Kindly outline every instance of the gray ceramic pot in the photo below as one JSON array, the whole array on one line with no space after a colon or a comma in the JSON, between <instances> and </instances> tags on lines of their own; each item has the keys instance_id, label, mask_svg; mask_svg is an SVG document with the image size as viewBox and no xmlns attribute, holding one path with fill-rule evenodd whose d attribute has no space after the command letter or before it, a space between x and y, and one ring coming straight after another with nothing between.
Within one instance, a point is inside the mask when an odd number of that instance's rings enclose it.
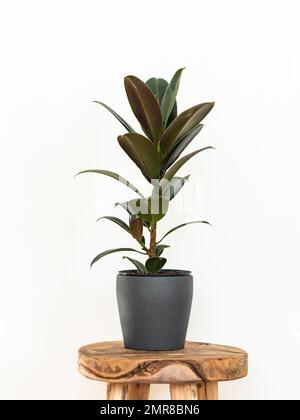
<instances>
[{"instance_id":1,"label":"gray ceramic pot","mask_svg":"<svg viewBox=\"0 0 300 420\"><path fill-rule=\"evenodd\" d=\"M146 275L141 275L134 271L120 271L117 277L117 296L119 312L125 347L138 350L171 350L180 349L184 347L186 335L190 314L193 292L193 278L190 271L170 270L163 270L160 274Z\"/></svg>"}]
</instances>

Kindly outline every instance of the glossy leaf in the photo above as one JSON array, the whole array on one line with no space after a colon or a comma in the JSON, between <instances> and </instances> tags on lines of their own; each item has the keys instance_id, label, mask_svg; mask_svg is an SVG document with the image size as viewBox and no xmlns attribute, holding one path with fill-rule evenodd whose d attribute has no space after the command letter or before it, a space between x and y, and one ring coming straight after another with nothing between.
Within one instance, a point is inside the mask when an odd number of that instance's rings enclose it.
<instances>
[{"instance_id":1,"label":"glossy leaf","mask_svg":"<svg viewBox=\"0 0 300 420\"><path fill-rule=\"evenodd\" d=\"M174 176L184 164L194 156L199 153L206 150L213 149L215 149L213 147L209 146L201 149L199 149L183 157L174 163L171 167L167 172L164 177L165 178L169 180L171 180Z\"/></svg>"},{"instance_id":2,"label":"glossy leaf","mask_svg":"<svg viewBox=\"0 0 300 420\"><path fill-rule=\"evenodd\" d=\"M157 257L161 256L165 249L170 247L171 246L160 244L156 246L156 256L159 256Z\"/></svg>"},{"instance_id":3,"label":"glossy leaf","mask_svg":"<svg viewBox=\"0 0 300 420\"><path fill-rule=\"evenodd\" d=\"M106 256L113 253L125 251L129 251L138 253L143 255L145 254L141 252L132 248L115 248L117 249L113 249L107 250L97 255L92 261L90 265L91 267L98 261L105 256Z\"/></svg>"},{"instance_id":4,"label":"glossy leaf","mask_svg":"<svg viewBox=\"0 0 300 420\"><path fill-rule=\"evenodd\" d=\"M195 106L185 111L179 115L177 117L169 126L164 132L161 138L160 143L160 147L163 155L166 156L169 151L186 135L204 119L206 115L210 112L214 105L214 103L204 103Z\"/></svg>"},{"instance_id":5,"label":"glossy leaf","mask_svg":"<svg viewBox=\"0 0 300 420\"><path fill-rule=\"evenodd\" d=\"M139 273L144 274L145 274L147 270L146 271L146 267L142 263L137 260L134 259L127 256L124 256L123 259L126 259L130 261L136 268Z\"/></svg>"},{"instance_id":6,"label":"glossy leaf","mask_svg":"<svg viewBox=\"0 0 300 420\"><path fill-rule=\"evenodd\" d=\"M170 151L163 161L162 165L164 170L168 169L179 157L181 154L186 148L202 129L204 125L200 124L195 127L174 146Z\"/></svg>"},{"instance_id":7,"label":"glossy leaf","mask_svg":"<svg viewBox=\"0 0 300 420\"><path fill-rule=\"evenodd\" d=\"M130 222L130 231L134 239L135 239L140 242L142 240L143 234L143 223L141 219L135 216L132 216Z\"/></svg>"},{"instance_id":8,"label":"glossy leaf","mask_svg":"<svg viewBox=\"0 0 300 420\"><path fill-rule=\"evenodd\" d=\"M120 182L125 185L133 191L135 192L142 197L144 197L142 193L132 184L124 178L118 174L110 171L105 170L91 169L89 170L85 170L80 172L75 176L86 173L95 173L104 175L112 178Z\"/></svg>"},{"instance_id":9,"label":"glossy leaf","mask_svg":"<svg viewBox=\"0 0 300 420\"><path fill-rule=\"evenodd\" d=\"M170 115L175 104L176 98L178 91L180 83L181 76L184 69L179 69L175 74L172 79L167 88L165 91L161 104L161 111L162 115L163 129L167 126L167 123Z\"/></svg>"},{"instance_id":10,"label":"glossy leaf","mask_svg":"<svg viewBox=\"0 0 300 420\"><path fill-rule=\"evenodd\" d=\"M170 230L162 237L158 243L158 244L170 234L179 229L182 227L189 225L195 224L199 224L200 223L210 225L210 223L206 221L191 221L193 222L189 222L181 224L175 227Z\"/></svg>"},{"instance_id":11,"label":"glossy leaf","mask_svg":"<svg viewBox=\"0 0 300 420\"><path fill-rule=\"evenodd\" d=\"M172 111L171 112L171 113L168 119L167 126L168 127L173 121L177 116L177 103L176 100Z\"/></svg>"},{"instance_id":12,"label":"glossy leaf","mask_svg":"<svg viewBox=\"0 0 300 420\"><path fill-rule=\"evenodd\" d=\"M166 90L168 86L168 82L165 80L161 78L150 78L146 83L146 84L153 94L159 104L161 104Z\"/></svg>"},{"instance_id":13,"label":"glossy leaf","mask_svg":"<svg viewBox=\"0 0 300 420\"><path fill-rule=\"evenodd\" d=\"M161 78L150 78L146 83L146 84L150 89L161 106L161 104L167 88L169 85L167 81ZM177 117L177 105L176 100L170 115L168 119L167 126Z\"/></svg>"},{"instance_id":14,"label":"glossy leaf","mask_svg":"<svg viewBox=\"0 0 300 420\"><path fill-rule=\"evenodd\" d=\"M97 221L104 219L111 221L119 226L129 233L131 234L131 231L129 226L122 220L116 217L112 216L104 216L97 219Z\"/></svg>"},{"instance_id":15,"label":"glossy leaf","mask_svg":"<svg viewBox=\"0 0 300 420\"><path fill-rule=\"evenodd\" d=\"M141 170L144 175L148 181L152 179L158 179L160 172L160 160L158 154L154 145L150 140L143 136L139 134L129 133L118 137L118 141L120 145L127 154Z\"/></svg>"},{"instance_id":16,"label":"glossy leaf","mask_svg":"<svg viewBox=\"0 0 300 420\"><path fill-rule=\"evenodd\" d=\"M160 137L162 130L162 117L159 105L153 94L146 84L136 77L134 76L127 76L124 80L125 87L128 99L133 112L147 134L152 141L157 142Z\"/></svg>"},{"instance_id":17,"label":"glossy leaf","mask_svg":"<svg viewBox=\"0 0 300 420\"><path fill-rule=\"evenodd\" d=\"M153 273L158 273L166 263L168 261L164 258L156 257L152 257L154 258L149 258L146 262L146 268L148 272Z\"/></svg>"},{"instance_id":18,"label":"glossy leaf","mask_svg":"<svg viewBox=\"0 0 300 420\"><path fill-rule=\"evenodd\" d=\"M111 108L107 105L102 102L97 101L93 101L93 102L98 104L102 106L108 110L111 114L115 116L115 117L125 128L129 133L135 133L135 131L124 119Z\"/></svg>"}]
</instances>

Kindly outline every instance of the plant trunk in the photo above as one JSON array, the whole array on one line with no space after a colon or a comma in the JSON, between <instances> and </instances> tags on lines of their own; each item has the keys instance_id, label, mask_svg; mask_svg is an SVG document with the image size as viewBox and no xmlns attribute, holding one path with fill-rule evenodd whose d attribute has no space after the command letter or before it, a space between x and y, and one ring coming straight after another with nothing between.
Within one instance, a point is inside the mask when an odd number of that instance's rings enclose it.
<instances>
[{"instance_id":1,"label":"plant trunk","mask_svg":"<svg viewBox=\"0 0 300 420\"><path fill-rule=\"evenodd\" d=\"M151 225L150 235L150 239L149 256L150 258L155 257L156 253L156 230L157 226L156 222L153 222Z\"/></svg>"}]
</instances>

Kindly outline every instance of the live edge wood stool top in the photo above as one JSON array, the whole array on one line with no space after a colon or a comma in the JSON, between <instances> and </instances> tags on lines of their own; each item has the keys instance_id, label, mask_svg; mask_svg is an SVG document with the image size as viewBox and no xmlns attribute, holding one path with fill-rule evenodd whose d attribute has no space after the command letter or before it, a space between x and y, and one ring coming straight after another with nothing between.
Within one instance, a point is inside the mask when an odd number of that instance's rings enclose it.
<instances>
[{"instance_id":1,"label":"live edge wood stool top","mask_svg":"<svg viewBox=\"0 0 300 420\"><path fill-rule=\"evenodd\" d=\"M218 400L218 382L234 380L247 376L248 370L248 357L246 352L241 349L225 346L192 342L187 342L184 349L172 351L137 351L124 348L123 342L116 341L91 344L79 349L78 367L81 374L90 379L108 382L108 399L148 399L150 384L170 384L171 398L180 400L187 399Z\"/></svg>"}]
</instances>

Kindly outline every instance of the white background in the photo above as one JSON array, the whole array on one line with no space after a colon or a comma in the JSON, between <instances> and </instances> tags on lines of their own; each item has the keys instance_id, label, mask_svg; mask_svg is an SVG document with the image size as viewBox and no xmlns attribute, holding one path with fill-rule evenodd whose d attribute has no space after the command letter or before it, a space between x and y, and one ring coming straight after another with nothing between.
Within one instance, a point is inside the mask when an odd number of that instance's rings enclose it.
<instances>
[{"instance_id":1,"label":"white background","mask_svg":"<svg viewBox=\"0 0 300 420\"><path fill-rule=\"evenodd\" d=\"M105 398L105 385L81 377L76 370L77 347L90 342L121 338L115 295L115 277L117 270L129 267L118 255L108 257L90 271L88 262L99 252L110 247L134 245L126 234L108 222L95 223L96 218L106 213L123 216L122 209L113 209L116 192L115 181L99 176L87 175L73 179L73 175L80 170L94 167L115 170L145 188L139 172L118 146L116 138L124 130L113 117L91 101L96 99L105 101L136 126L123 90L123 76L133 73L144 80L152 76L170 78L177 68L186 66L178 98L180 111L201 101L216 100L216 107L206 120L206 127L195 143L216 146L217 152L206 152L189 163L181 175L194 174L185 191L192 193L194 183L202 183L201 200L189 215L171 217L161 223L161 232L190 216L204 216L214 224L214 230L201 225L188 228L170 236L169 267L192 269L195 281L195 296L188 338L243 347L249 352L250 370L248 379L220 385L222 399L260 399L299 398L300 350L299 264L300 212L299 186L299 98L300 94L299 21L299 2L290 0L164 1L37 1L0 1L0 41L1 45L0 88L1 187L0 346L1 355L0 398L24 398L87 399ZM155 386L150 398L168 398L166 386Z\"/></svg>"}]
</instances>

